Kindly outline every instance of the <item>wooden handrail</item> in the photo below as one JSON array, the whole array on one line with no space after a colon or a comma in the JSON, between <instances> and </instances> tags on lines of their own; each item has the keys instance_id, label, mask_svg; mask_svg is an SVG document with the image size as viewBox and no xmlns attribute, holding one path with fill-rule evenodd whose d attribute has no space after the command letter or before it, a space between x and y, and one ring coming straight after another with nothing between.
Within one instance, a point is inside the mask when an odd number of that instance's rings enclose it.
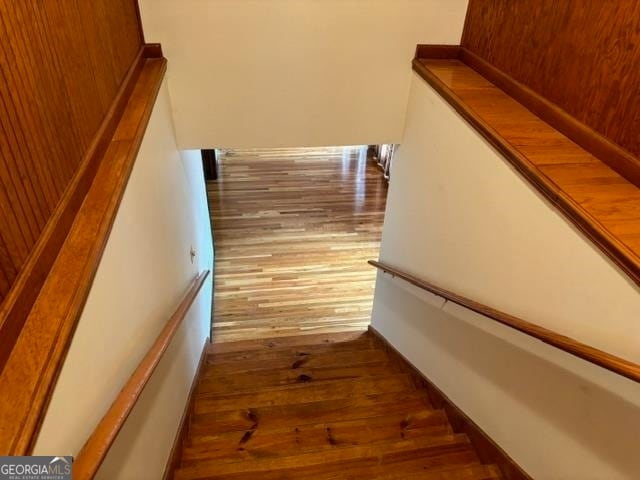
<instances>
[{"instance_id":1,"label":"wooden handrail","mask_svg":"<svg viewBox=\"0 0 640 480\"><path fill-rule=\"evenodd\" d=\"M385 264L377 261L368 261L369 264L383 271L401 279L417 287L482 315L504 325L530 336L570 354L634 381L640 383L640 365L631 362L593 347L584 344L574 339L500 311L440 287Z\"/></svg>"},{"instance_id":2,"label":"wooden handrail","mask_svg":"<svg viewBox=\"0 0 640 480\"><path fill-rule=\"evenodd\" d=\"M149 380L202 287L210 272L208 270L199 274L192 282L185 296L147 353L131 376L80 451L73 465L73 480L90 480L94 477Z\"/></svg>"}]
</instances>

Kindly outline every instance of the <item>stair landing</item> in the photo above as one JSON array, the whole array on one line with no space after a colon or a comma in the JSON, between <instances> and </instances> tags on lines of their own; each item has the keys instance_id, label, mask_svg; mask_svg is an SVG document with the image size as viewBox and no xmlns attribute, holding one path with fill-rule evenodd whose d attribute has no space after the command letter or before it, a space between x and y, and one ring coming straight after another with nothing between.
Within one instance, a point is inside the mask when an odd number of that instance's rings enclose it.
<instances>
[{"instance_id":1,"label":"stair landing","mask_svg":"<svg viewBox=\"0 0 640 480\"><path fill-rule=\"evenodd\" d=\"M502 478L494 465L483 465L466 435L454 432L444 411L432 407L426 394L370 333L349 333L301 336L217 344L211 345L197 385L189 426L178 467L173 473L176 480L217 479L320 479L327 480L384 479L485 480Z\"/></svg>"}]
</instances>

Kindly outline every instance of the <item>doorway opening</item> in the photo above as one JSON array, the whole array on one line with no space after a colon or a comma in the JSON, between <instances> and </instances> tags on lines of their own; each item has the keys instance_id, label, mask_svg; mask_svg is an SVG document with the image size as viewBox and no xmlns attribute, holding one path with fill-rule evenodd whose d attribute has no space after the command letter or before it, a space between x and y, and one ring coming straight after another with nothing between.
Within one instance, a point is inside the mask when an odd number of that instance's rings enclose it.
<instances>
[{"instance_id":1,"label":"doorway opening","mask_svg":"<svg viewBox=\"0 0 640 480\"><path fill-rule=\"evenodd\" d=\"M215 169L216 180L206 181L215 246L215 289L212 340L220 342L316 333L331 333L366 329L370 320L376 271L366 261L378 258L388 185L384 172L389 170L391 155L382 147L357 146L348 147L248 149L244 150L215 150L215 166L205 164L205 171ZM381 152L389 156L381 160Z\"/></svg>"}]
</instances>

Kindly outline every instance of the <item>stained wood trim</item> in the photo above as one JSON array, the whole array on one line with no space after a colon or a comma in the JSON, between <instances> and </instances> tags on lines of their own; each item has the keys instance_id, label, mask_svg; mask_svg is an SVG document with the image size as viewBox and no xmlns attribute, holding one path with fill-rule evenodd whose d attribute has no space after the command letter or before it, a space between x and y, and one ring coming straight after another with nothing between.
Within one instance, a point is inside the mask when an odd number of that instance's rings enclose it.
<instances>
[{"instance_id":1,"label":"stained wood trim","mask_svg":"<svg viewBox=\"0 0 640 480\"><path fill-rule=\"evenodd\" d=\"M43 276L42 287L27 315L24 323L0 376L0 452L6 455L26 455L30 453L73 334L87 297L140 146L166 69L166 59L145 58L119 118L112 121L116 124L111 139L103 140L108 144L103 155L96 158L90 166L95 170L95 176L87 175L81 177L88 191L84 196L84 186L75 190L73 194L81 204L78 212L69 211L73 223L49 271L38 271Z\"/></svg>"},{"instance_id":2,"label":"stained wood trim","mask_svg":"<svg viewBox=\"0 0 640 480\"><path fill-rule=\"evenodd\" d=\"M483 464L494 464L498 466L502 475L505 480L532 480L530 476L468 416L402 354L378 331L373 326L369 326L369 331L384 348L391 357L395 358L414 379L417 385L427 391L432 406L437 409L444 409L455 433L463 433L468 436Z\"/></svg>"},{"instance_id":3,"label":"stained wood trim","mask_svg":"<svg viewBox=\"0 0 640 480\"><path fill-rule=\"evenodd\" d=\"M142 18L139 2L139 0L135 0L134 4L135 8L136 21L137 23L140 40L141 44L145 45L145 37Z\"/></svg>"},{"instance_id":4,"label":"stained wood trim","mask_svg":"<svg viewBox=\"0 0 640 480\"><path fill-rule=\"evenodd\" d=\"M542 119L587 151L600 159L621 175L631 182L640 187L640 160L612 141L600 134L530 88L514 79L468 49L461 47L459 59L475 70L495 85L504 91Z\"/></svg>"},{"instance_id":5,"label":"stained wood trim","mask_svg":"<svg viewBox=\"0 0 640 480\"><path fill-rule=\"evenodd\" d=\"M434 44L432 45L420 44L416 46L415 58L419 59L423 58L436 59L456 59L460 57L461 47L458 45L438 45Z\"/></svg>"},{"instance_id":6,"label":"stained wood trim","mask_svg":"<svg viewBox=\"0 0 640 480\"><path fill-rule=\"evenodd\" d=\"M513 165L522 176L545 197L609 258L631 278L636 284L640 285L640 256L606 228L600 222L587 212L569 195L560 188L550 179L540 171L537 167L500 135L471 108L421 62L425 57L416 57L413 61L413 69L432 87L476 130ZM450 49L451 59L460 60L471 57L461 48L460 50ZM424 53L429 51L428 46L420 46L419 51ZM539 102L547 102L543 98ZM444 59L441 55L438 59ZM574 139L565 134L569 138Z\"/></svg>"},{"instance_id":7,"label":"stained wood trim","mask_svg":"<svg viewBox=\"0 0 640 480\"><path fill-rule=\"evenodd\" d=\"M182 456L184 443L188 437L189 433L189 427L194 406L196 389L208 354L208 349L210 345L210 339L208 338L204 345L196 371L194 375L183 413L181 417L180 425L175 438L165 469L163 476L163 480L173 480L175 471L179 468Z\"/></svg>"},{"instance_id":8,"label":"stained wood trim","mask_svg":"<svg viewBox=\"0 0 640 480\"><path fill-rule=\"evenodd\" d=\"M462 46L418 45L413 68L431 84L431 80L423 76L423 69L416 69L420 59L458 59L479 73L496 86L505 92L554 128L569 138L588 152L594 155L631 182L640 187L640 160L629 152L569 114L562 109L522 83L516 80L471 51Z\"/></svg>"},{"instance_id":9,"label":"stained wood trim","mask_svg":"<svg viewBox=\"0 0 640 480\"><path fill-rule=\"evenodd\" d=\"M574 339L508 314L458 294L437 286L432 283L414 276L378 261L368 261L369 264L385 272L401 279L415 286L475 312L506 326L532 337L572 355L636 382L640 382L640 365L631 362L593 347L584 344Z\"/></svg>"},{"instance_id":10,"label":"stained wood trim","mask_svg":"<svg viewBox=\"0 0 640 480\"><path fill-rule=\"evenodd\" d=\"M9 356L27 317L69 231L76 215L103 158L144 65L144 47L139 50L136 59L131 66L119 91L93 141L58 205L49 220L31 253L0 308L0 368L3 368Z\"/></svg>"},{"instance_id":11,"label":"stained wood trim","mask_svg":"<svg viewBox=\"0 0 640 480\"><path fill-rule=\"evenodd\" d=\"M84 445L74 462L73 475L75 480L88 480L94 477L121 429L170 344L211 271L207 270L196 277L192 282L185 296L145 356L142 360Z\"/></svg>"},{"instance_id":12,"label":"stained wood trim","mask_svg":"<svg viewBox=\"0 0 640 480\"><path fill-rule=\"evenodd\" d=\"M202 149L201 154L204 172L205 180L218 180L218 171L216 154L215 149Z\"/></svg>"},{"instance_id":13,"label":"stained wood trim","mask_svg":"<svg viewBox=\"0 0 640 480\"><path fill-rule=\"evenodd\" d=\"M640 108L640 98L637 93L637 86L640 82L640 69L632 68L640 62L640 53L637 20L640 16L640 4L635 0L618 0L615 8L606 8L606 3L569 0L555 4L541 0L521 0L514 2L499 0L469 0L461 44L465 49L486 60L492 65L540 94L571 115L635 156L640 158L640 116L636 113Z\"/></svg>"},{"instance_id":14,"label":"stained wood trim","mask_svg":"<svg viewBox=\"0 0 640 480\"><path fill-rule=\"evenodd\" d=\"M4 309L5 332L0 332L2 360L6 360L10 344L24 319L22 301L30 306L65 236L79 206L75 201L69 202L70 191L76 193L78 170L86 166L90 157L102 157L101 150L110 137L105 126L113 126L114 111L124 107L118 99L128 98L121 93L135 83L135 67L141 64L140 51L143 46L139 25L136 21L136 0L121 0L112 2L2 2L2 27L0 31L0 62L2 71L0 85L0 233L3 245L0 260L0 309ZM31 263L23 275L29 285L17 288L5 309L4 301L30 258ZM71 204L73 214L66 216L67 209Z\"/></svg>"},{"instance_id":15,"label":"stained wood trim","mask_svg":"<svg viewBox=\"0 0 640 480\"><path fill-rule=\"evenodd\" d=\"M157 43L149 43L144 45L144 58L163 58L163 53L161 44Z\"/></svg>"}]
</instances>

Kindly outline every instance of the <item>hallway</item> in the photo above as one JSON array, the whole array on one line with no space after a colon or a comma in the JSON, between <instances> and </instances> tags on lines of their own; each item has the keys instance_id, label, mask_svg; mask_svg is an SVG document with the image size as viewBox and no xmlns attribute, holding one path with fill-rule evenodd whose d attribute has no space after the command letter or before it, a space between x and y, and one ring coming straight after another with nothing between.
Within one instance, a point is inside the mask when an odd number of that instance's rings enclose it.
<instances>
[{"instance_id":1,"label":"hallway","mask_svg":"<svg viewBox=\"0 0 640 480\"><path fill-rule=\"evenodd\" d=\"M222 342L268 337L364 330L369 323L376 272L365 262L378 258L387 189L382 173L374 163L366 161L366 148L348 148L244 150L233 151L219 159L219 180L207 184L216 251L213 342Z\"/></svg>"}]
</instances>

